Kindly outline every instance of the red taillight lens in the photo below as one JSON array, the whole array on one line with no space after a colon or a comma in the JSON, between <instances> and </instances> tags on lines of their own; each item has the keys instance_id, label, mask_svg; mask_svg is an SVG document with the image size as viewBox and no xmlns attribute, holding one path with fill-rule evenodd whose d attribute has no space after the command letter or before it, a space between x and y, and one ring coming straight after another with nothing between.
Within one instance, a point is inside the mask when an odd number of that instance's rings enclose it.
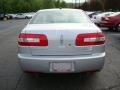
<instances>
[{"instance_id":1,"label":"red taillight lens","mask_svg":"<svg viewBox=\"0 0 120 90\"><path fill-rule=\"evenodd\" d=\"M82 46L95 45L100 45L105 43L105 35L101 32L99 33L91 33L83 34L79 34L76 39L76 46Z\"/></svg>"},{"instance_id":2,"label":"red taillight lens","mask_svg":"<svg viewBox=\"0 0 120 90\"><path fill-rule=\"evenodd\" d=\"M48 46L48 40L46 35L42 34L29 34L21 33L18 38L18 44L22 46Z\"/></svg>"}]
</instances>

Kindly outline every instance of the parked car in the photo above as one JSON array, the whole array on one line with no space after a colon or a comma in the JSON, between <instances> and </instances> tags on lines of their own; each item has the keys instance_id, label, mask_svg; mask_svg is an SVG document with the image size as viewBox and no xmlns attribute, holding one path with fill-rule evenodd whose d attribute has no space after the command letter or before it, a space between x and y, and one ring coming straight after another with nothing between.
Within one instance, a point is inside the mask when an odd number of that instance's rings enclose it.
<instances>
[{"instance_id":1,"label":"parked car","mask_svg":"<svg viewBox=\"0 0 120 90\"><path fill-rule=\"evenodd\" d=\"M94 16L102 13L101 11L95 11L93 12L86 12L87 15L92 19Z\"/></svg>"},{"instance_id":2,"label":"parked car","mask_svg":"<svg viewBox=\"0 0 120 90\"><path fill-rule=\"evenodd\" d=\"M26 13L25 15L26 17L24 18L28 19L31 19L34 15L36 13Z\"/></svg>"},{"instance_id":3,"label":"parked car","mask_svg":"<svg viewBox=\"0 0 120 90\"><path fill-rule=\"evenodd\" d=\"M4 20L8 19L6 15L2 13L0 13L0 20Z\"/></svg>"},{"instance_id":4,"label":"parked car","mask_svg":"<svg viewBox=\"0 0 120 90\"><path fill-rule=\"evenodd\" d=\"M92 21L96 24L99 25L100 21L101 23L102 17L106 17L114 13L115 12L105 12L97 15L95 15L92 17Z\"/></svg>"},{"instance_id":5,"label":"parked car","mask_svg":"<svg viewBox=\"0 0 120 90\"><path fill-rule=\"evenodd\" d=\"M4 16L4 14L0 14L0 20L3 20Z\"/></svg>"},{"instance_id":6,"label":"parked car","mask_svg":"<svg viewBox=\"0 0 120 90\"><path fill-rule=\"evenodd\" d=\"M17 14L16 13L15 19L25 19L25 15L21 13Z\"/></svg>"},{"instance_id":7,"label":"parked car","mask_svg":"<svg viewBox=\"0 0 120 90\"><path fill-rule=\"evenodd\" d=\"M117 13L111 14L111 15L106 17L102 17L102 21L98 24L103 27L107 27L111 30L115 30L114 29L118 31L120 31L120 12L115 12Z\"/></svg>"},{"instance_id":8,"label":"parked car","mask_svg":"<svg viewBox=\"0 0 120 90\"><path fill-rule=\"evenodd\" d=\"M15 19L28 19L32 17L29 17L29 16L22 13L18 13L20 14L16 14Z\"/></svg>"},{"instance_id":9,"label":"parked car","mask_svg":"<svg viewBox=\"0 0 120 90\"><path fill-rule=\"evenodd\" d=\"M92 15L96 12L92 12L86 11L86 13L91 19L92 17Z\"/></svg>"},{"instance_id":10,"label":"parked car","mask_svg":"<svg viewBox=\"0 0 120 90\"><path fill-rule=\"evenodd\" d=\"M12 19L16 18L16 14L8 14L6 15L10 18L8 19Z\"/></svg>"},{"instance_id":11,"label":"parked car","mask_svg":"<svg viewBox=\"0 0 120 90\"><path fill-rule=\"evenodd\" d=\"M83 10L71 9L44 9L46 10L41 10L36 13L36 14L28 24L21 32L18 37L18 56L20 63L21 66L24 72L33 72L52 73L75 73L91 71L99 71L103 68L105 55L105 37L101 30L93 23L91 21L86 15Z\"/></svg>"}]
</instances>

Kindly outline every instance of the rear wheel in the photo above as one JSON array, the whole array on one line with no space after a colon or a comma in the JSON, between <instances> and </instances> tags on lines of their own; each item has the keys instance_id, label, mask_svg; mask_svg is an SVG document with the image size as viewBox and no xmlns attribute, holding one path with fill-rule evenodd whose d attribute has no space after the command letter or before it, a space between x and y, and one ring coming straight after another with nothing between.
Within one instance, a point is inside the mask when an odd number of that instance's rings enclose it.
<instances>
[{"instance_id":1,"label":"rear wheel","mask_svg":"<svg viewBox=\"0 0 120 90\"><path fill-rule=\"evenodd\" d=\"M25 19L28 19L28 17L25 17Z\"/></svg>"},{"instance_id":2,"label":"rear wheel","mask_svg":"<svg viewBox=\"0 0 120 90\"><path fill-rule=\"evenodd\" d=\"M115 29L116 31L120 31L120 24L116 25Z\"/></svg>"},{"instance_id":3,"label":"rear wheel","mask_svg":"<svg viewBox=\"0 0 120 90\"><path fill-rule=\"evenodd\" d=\"M112 27L108 27L108 28L111 32L114 28Z\"/></svg>"}]
</instances>

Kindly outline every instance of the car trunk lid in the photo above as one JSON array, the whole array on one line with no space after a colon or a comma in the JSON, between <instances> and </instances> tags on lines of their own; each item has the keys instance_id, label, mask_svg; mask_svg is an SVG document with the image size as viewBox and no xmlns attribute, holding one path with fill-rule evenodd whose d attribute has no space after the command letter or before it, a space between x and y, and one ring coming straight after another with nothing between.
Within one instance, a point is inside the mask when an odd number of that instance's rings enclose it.
<instances>
[{"instance_id":1,"label":"car trunk lid","mask_svg":"<svg viewBox=\"0 0 120 90\"><path fill-rule=\"evenodd\" d=\"M90 46L76 46L75 43L76 38L78 34L88 33L93 32L91 33L97 32L96 27L94 29L94 25L92 24L46 24L38 25L34 24L36 25L28 25L26 28L26 33L39 34L43 34L47 36L48 42L48 46L41 46L43 47L39 46L31 46L29 47L31 51L31 54L36 56L37 55L45 55L49 56L50 55L81 55L92 54L92 50L93 46L92 45Z\"/></svg>"}]
</instances>

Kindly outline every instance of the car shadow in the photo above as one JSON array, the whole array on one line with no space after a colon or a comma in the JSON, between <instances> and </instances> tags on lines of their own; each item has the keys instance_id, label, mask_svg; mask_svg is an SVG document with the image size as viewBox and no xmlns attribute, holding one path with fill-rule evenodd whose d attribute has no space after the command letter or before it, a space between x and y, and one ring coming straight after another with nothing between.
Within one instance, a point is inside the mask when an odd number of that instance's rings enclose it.
<instances>
[{"instance_id":1,"label":"car shadow","mask_svg":"<svg viewBox=\"0 0 120 90\"><path fill-rule=\"evenodd\" d=\"M96 80L93 79L97 78L97 73L92 74L90 73L79 73L77 74L39 74L33 75L27 74L23 74L23 77L22 77L18 86L18 89L16 90L40 90L38 89L43 90L93 90L91 89ZM91 82L92 81L94 82Z\"/></svg>"}]
</instances>

